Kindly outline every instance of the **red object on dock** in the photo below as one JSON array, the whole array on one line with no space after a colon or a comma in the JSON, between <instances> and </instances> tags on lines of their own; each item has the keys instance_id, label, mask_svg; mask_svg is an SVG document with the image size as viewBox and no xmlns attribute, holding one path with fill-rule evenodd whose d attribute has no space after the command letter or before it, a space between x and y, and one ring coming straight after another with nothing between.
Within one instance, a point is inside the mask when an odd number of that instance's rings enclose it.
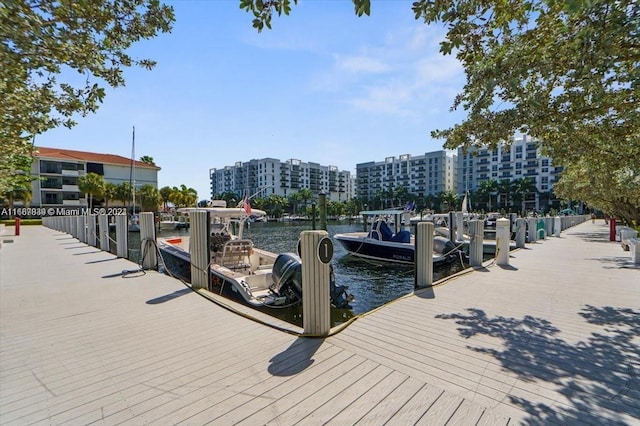
<instances>
[{"instance_id":1,"label":"red object on dock","mask_svg":"<svg viewBox=\"0 0 640 426\"><path fill-rule=\"evenodd\" d=\"M20 221L21 221L19 217L16 217L15 220L15 236L19 236L20 234Z\"/></svg>"},{"instance_id":2,"label":"red object on dock","mask_svg":"<svg viewBox=\"0 0 640 426\"><path fill-rule=\"evenodd\" d=\"M610 241L616 241L616 219L612 217L609 221L610 229L610 237L609 235Z\"/></svg>"}]
</instances>

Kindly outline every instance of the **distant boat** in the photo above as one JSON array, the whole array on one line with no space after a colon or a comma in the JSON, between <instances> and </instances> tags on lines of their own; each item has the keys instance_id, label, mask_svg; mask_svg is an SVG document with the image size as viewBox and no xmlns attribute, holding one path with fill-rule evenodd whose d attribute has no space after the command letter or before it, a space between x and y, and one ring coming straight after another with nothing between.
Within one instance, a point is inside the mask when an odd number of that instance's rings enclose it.
<instances>
[{"instance_id":1,"label":"distant boat","mask_svg":"<svg viewBox=\"0 0 640 426\"><path fill-rule=\"evenodd\" d=\"M374 210L360 212L364 217L368 227L366 231L337 234L333 236L345 249L350 255L373 260L398 263L415 264L415 238L410 231L398 229L395 233L388 225L389 216L394 216L394 223L400 224L403 216L408 215L406 210ZM449 263L459 259L462 253L448 238L438 235L434 235L432 261L435 266Z\"/></svg>"},{"instance_id":2,"label":"distant boat","mask_svg":"<svg viewBox=\"0 0 640 426\"><path fill-rule=\"evenodd\" d=\"M161 213L159 216L159 223L158 223L160 231L167 231L174 230L178 229L178 225L180 224L180 221L176 219L173 215L165 213Z\"/></svg>"}]
</instances>

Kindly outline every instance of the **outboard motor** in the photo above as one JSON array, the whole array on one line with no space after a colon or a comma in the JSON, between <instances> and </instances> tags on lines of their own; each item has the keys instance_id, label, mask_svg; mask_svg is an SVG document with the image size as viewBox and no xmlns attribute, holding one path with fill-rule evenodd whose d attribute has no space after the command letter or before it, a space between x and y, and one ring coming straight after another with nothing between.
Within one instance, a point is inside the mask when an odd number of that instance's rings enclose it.
<instances>
[{"instance_id":1,"label":"outboard motor","mask_svg":"<svg viewBox=\"0 0 640 426\"><path fill-rule=\"evenodd\" d=\"M445 255L449 257L458 257L460 251L452 241L447 238L441 236L435 235L433 242L433 248L435 252L441 255Z\"/></svg>"},{"instance_id":2,"label":"outboard motor","mask_svg":"<svg viewBox=\"0 0 640 426\"><path fill-rule=\"evenodd\" d=\"M272 270L272 274L274 282L270 289L276 293L285 296L291 301L302 300L302 263L300 258L296 255L292 253L283 253L278 255L274 263ZM350 308L349 303L353 300L353 296L347 293L348 286L338 286L335 282L335 277L332 266L330 264L330 296L332 305L338 308Z\"/></svg>"},{"instance_id":3,"label":"outboard motor","mask_svg":"<svg viewBox=\"0 0 640 426\"><path fill-rule=\"evenodd\" d=\"M301 259L296 255L292 253L283 253L278 255L274 263L272 270L272 274L274 282L271 288L275 293L286 296L290 299L295 300L295 299L302 300L302 280Z\"/></svg>"}]
</instances>

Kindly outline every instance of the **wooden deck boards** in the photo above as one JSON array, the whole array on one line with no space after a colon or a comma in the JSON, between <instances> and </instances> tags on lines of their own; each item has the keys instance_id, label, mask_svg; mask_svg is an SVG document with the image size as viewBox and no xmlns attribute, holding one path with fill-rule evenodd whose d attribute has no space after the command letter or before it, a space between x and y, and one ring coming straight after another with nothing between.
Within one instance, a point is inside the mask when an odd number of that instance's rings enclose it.
<instances>
[{"instance_id":1,"label":"wooden deck boards","mask_svg":"<svg viewBox=\"0 0 640 426\"><path fill-rule=\"evenodd\" d=\"M0 249L0 424L304 424L369 424L500 425L523 423L617 425L640 423L640 340L640 270L618 244L607 242L607 227L589 222L563 232L562 238L551 238L511 253L510 267L489 266L401 299L357 320L340 333L325 339L300 338L230 312L195 293L176 280L154 272L120 275L123 270L136 270L136 265L85 245L67 235L41 227L22 227L22 235ZM273 324L295 333L301 329L273 320Z\"/></svg>"}]
</instances>

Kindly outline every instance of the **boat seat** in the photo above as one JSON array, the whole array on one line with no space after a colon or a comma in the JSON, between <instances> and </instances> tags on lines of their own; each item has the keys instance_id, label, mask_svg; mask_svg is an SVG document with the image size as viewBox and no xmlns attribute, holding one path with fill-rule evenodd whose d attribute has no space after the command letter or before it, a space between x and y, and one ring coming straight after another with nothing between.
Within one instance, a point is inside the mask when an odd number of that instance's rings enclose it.
<instances>
[{"instance_id":1,"label":"boat seat","mask_svg":"<svg viewBox=\"0 0 640 426\"><path fill-rule=\"evenodd\" d=\"M220 258L220 264L225 267L232 270L246 270L251 268L250 257L253 250L253 244L251 240L246 240L231 240L225 243L223 247L222 254Z\"/></svg>"},{"instance_id":2,"label":"boat seat","mask_svg":"<svg viewBox=\"0 0 640 426\"><path fill-rule=\"evenodd\" d=\"M389 240L393 242L410 243L411 239L411 234L409 231L403 230L395 234L394 236Z\"/></svg>"},{"instance_id":3,"label":"boat seat","mask_svg":"<svg viewBox=\"0 0 640 426\"><path fill-rule=\"evenodd\" d=\"M393 236L393 232L389 227L386 221L381 221L378 228L382 237L383 242L384 241L389 241L391 240Z\"/></svg>"}]
</instances>

